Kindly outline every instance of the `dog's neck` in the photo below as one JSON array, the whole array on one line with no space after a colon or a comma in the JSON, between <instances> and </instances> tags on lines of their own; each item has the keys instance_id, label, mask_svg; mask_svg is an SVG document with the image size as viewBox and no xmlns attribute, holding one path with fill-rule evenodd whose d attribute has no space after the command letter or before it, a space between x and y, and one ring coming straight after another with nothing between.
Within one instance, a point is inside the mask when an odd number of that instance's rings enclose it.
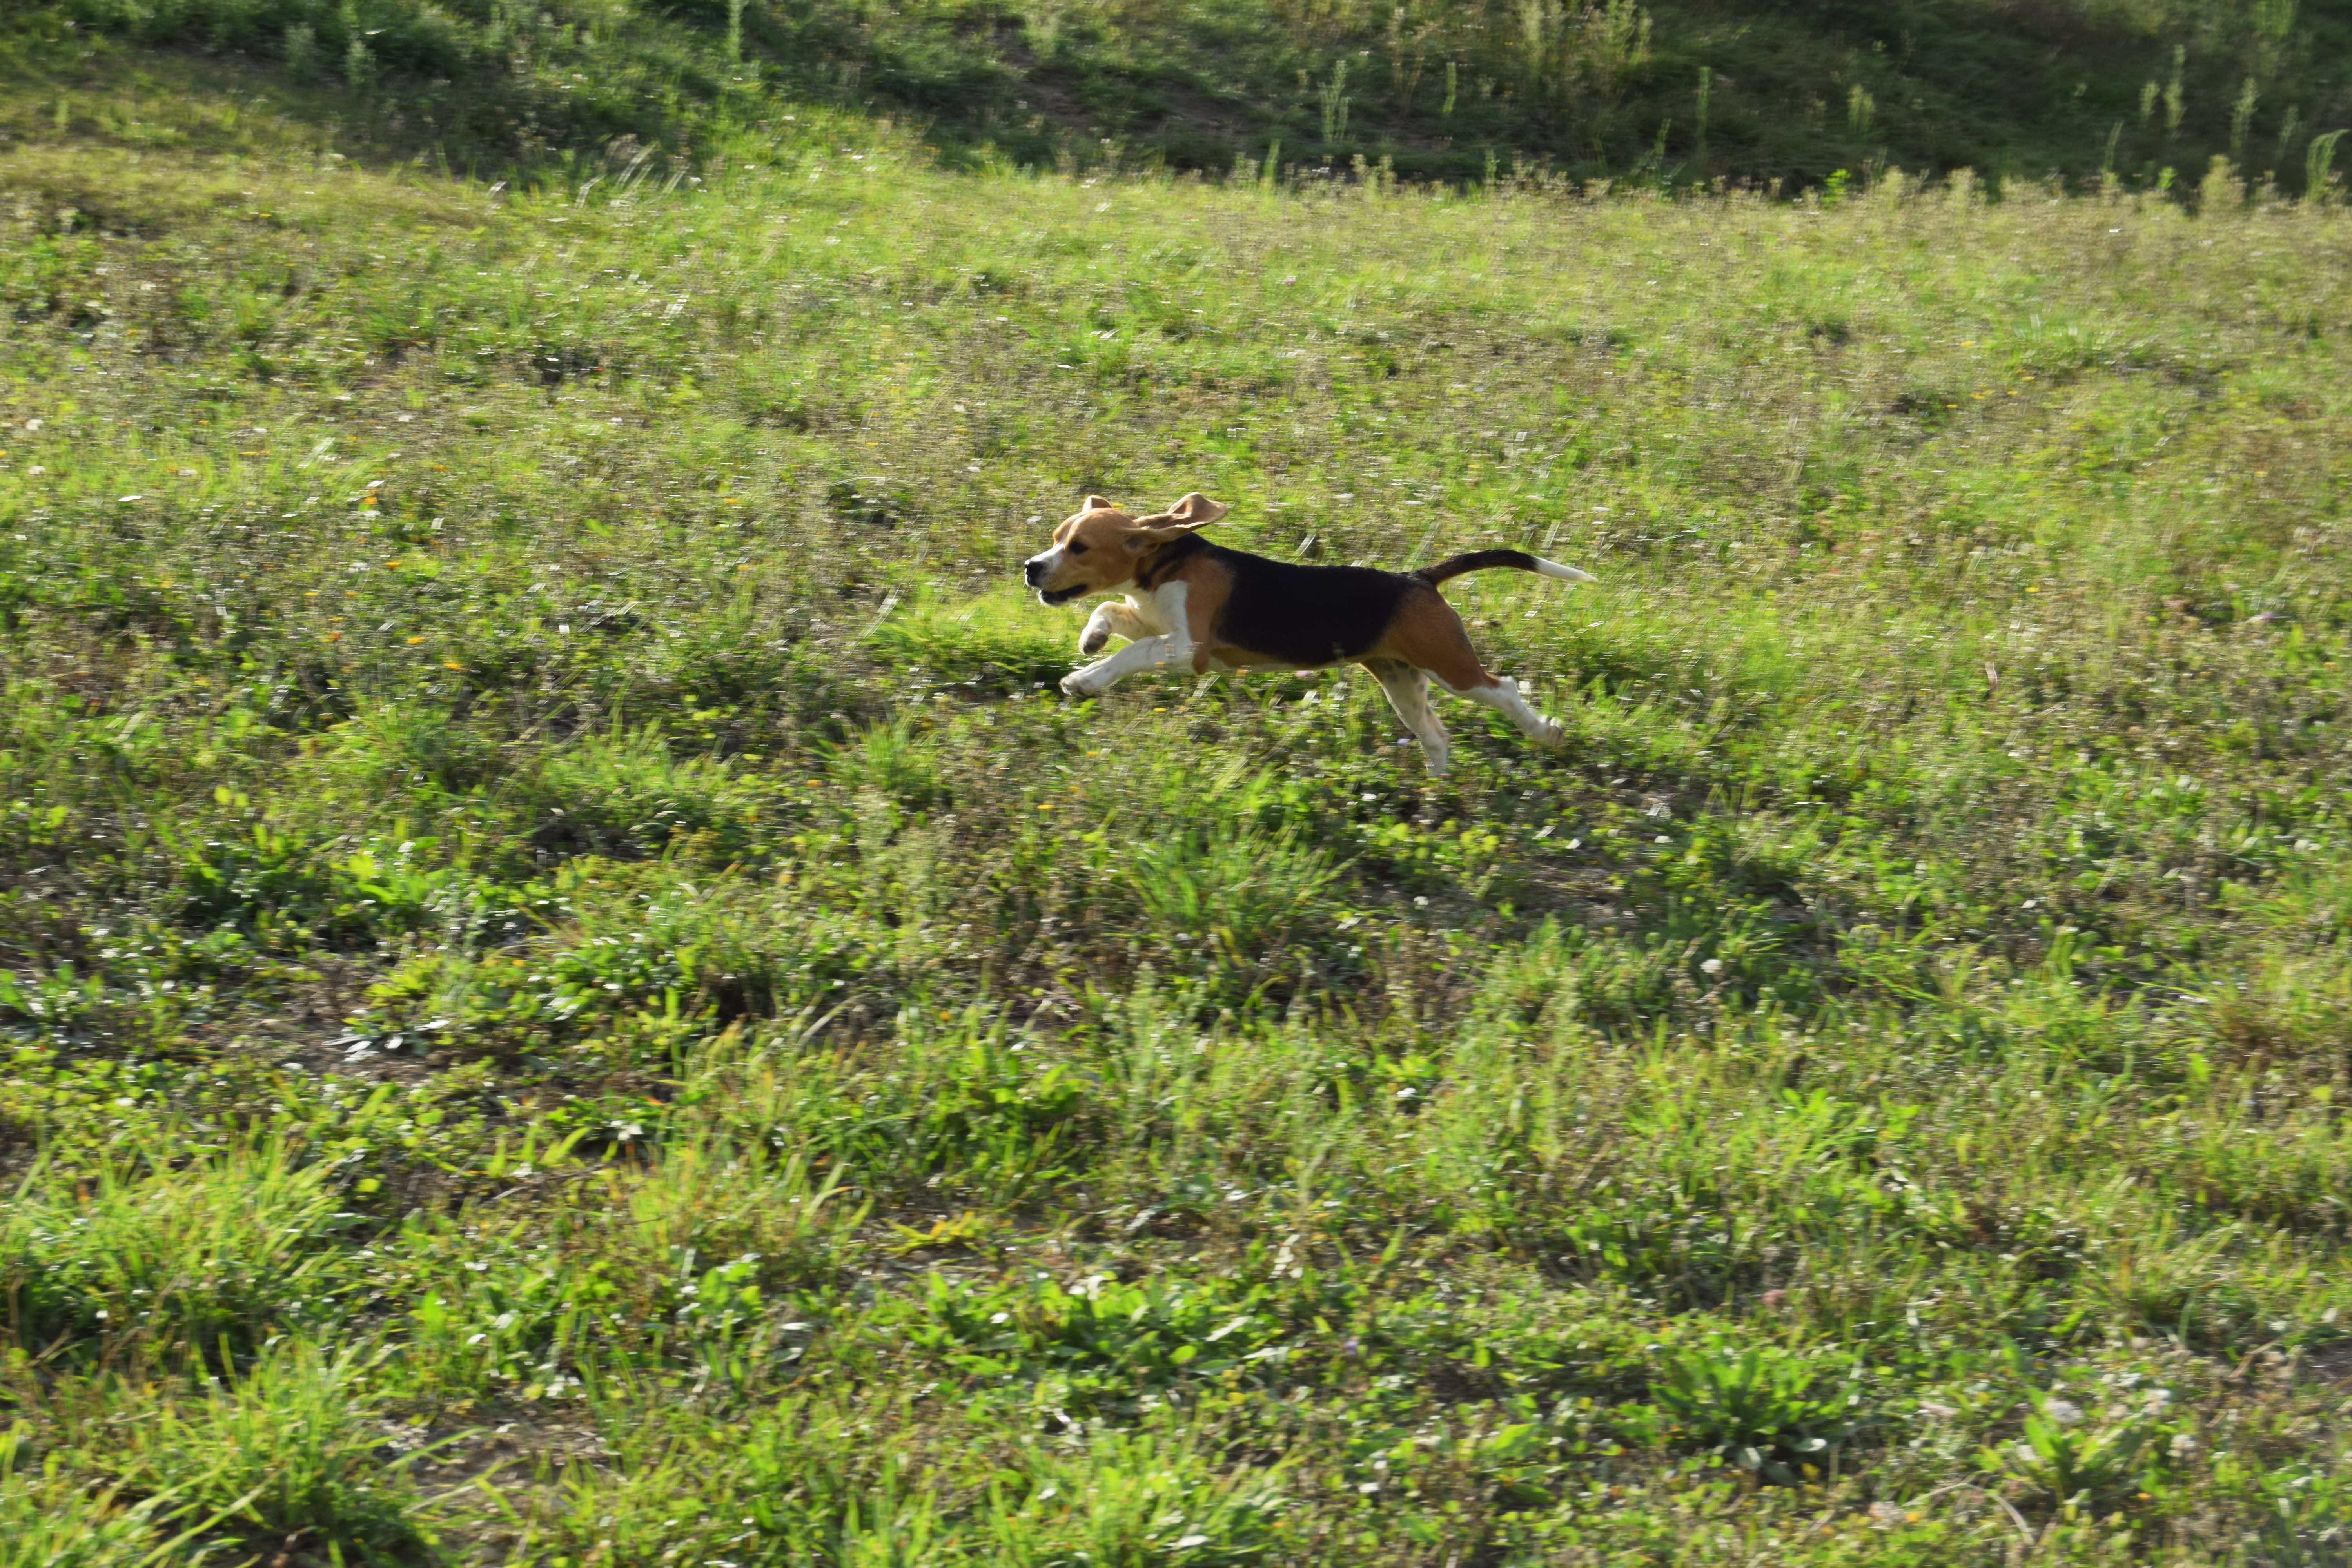
<instances>
[{"instance_id":1,"label":"dog's neck","mask_svg":"<svg viewBox=\"0 0 2352 1568\"><path fill-rule=\"evenodd\" d=\"M1196 533L1187 533L1177 539L1147 551L1139 560L1131 582L1134 588L1147 592L1154 590L1168 579L1186 561L1213 548Z\"/></svg>"}]
</instances>

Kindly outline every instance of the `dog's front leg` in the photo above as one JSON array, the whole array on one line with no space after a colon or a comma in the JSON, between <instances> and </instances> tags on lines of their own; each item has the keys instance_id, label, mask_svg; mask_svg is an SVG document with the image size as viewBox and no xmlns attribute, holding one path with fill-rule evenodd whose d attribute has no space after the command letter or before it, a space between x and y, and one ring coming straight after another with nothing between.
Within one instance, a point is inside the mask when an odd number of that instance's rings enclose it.
<instances>
[{"instance_id":1,"label":"dog's front leg","mask_svg":"<svg viewBox=\"0 0 2352 1568\"><path fill-rule=\"evenodd\" d=\"M1060 681L1060 689L1070 697L1088 697L1096 695L1129 674L1169 661L1170 639L1157 635L1139 638L1108 658L1073 672Z\"/></svg>"},{"instance_id":2,"label":"dog's front leg","mask_svg":"<svg viewBox=\"0 0 2352 1568\"><path fill-rule=\"evenodd\" d=\"M1100 653L1113 634L1132 640L1139 640L1150 634L1132 604L1124 600L1106 602L1097 606L1084 628L1079 640L1079 651L1088 658Z\"/></svg>"}]
</instances>

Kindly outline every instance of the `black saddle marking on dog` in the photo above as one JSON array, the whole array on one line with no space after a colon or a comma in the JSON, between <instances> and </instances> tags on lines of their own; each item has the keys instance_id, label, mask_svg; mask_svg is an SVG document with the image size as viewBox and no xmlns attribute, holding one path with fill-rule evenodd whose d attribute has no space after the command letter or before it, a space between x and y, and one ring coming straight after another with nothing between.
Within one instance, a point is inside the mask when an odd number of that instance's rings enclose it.
<instances>
[{"instance_id":1,"label":"black saddle marking on dog","mask_svg":"<svg viewBox=\"0 0 2352 1568\"><path fill-rule=\"evenodd\" d=\"M1313 666L1356 658L1381 641L1407 596L1426 587L1410 576L1364 567L1298 565L1208 545L1210 557L1231 572L1232 588L1211 628L1215 640L1282 663Z\"/></svg>"}]
</instances>

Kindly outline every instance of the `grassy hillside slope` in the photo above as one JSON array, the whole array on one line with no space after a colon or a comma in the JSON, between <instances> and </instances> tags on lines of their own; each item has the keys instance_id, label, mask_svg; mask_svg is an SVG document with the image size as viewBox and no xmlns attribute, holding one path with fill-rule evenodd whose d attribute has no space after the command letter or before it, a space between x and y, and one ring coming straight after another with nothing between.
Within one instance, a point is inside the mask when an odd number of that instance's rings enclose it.
<instances>
[{"instance_id":1,"label":"grassy hillside slope","mask_svg":"<svg viewBox=\"0 0 2352 1568\"><path fill-rule=\"evenodd\" d=\"M1891 183L1832 204L1437 195L932 171L919 147L813 112L683 171L619 156L528 191L354 166L246 96L190 97L166 61L56 118L16 106L0 188L0 1146L14 1186L0 1212L0 1563L1189 1564L2323 1563L2352 1527L2347 1439L2352 601L2352 231L2336 205L2008 199ZM1086 489L1150 504L1197 487L1234 505L1223 538L1283 556L1404 565L1488 542L1534 546L1600 575L1591 590L1493 574L1449 585L1486 651L1568 726L1553 753L1454 703L1457 773L1430 781L1367 680L1139 679L1086 707L1054 694L1078 623L1017 593L1015 564Z\"/></svg>"},{"instance_id":2,"label":"grassy hillside slope","mask_svg":"<svg viewBox=\"0 0 2352 1568\"><path fill-rule=\"evenodd\" d=\"M1525 162L1575 175L1672 185L1729 180L1821 184L1839 170L1975 168L1990 180L2092 179L2105 170L2137 187L2199 174L2219 155L2298 189L2335 146L2313 139L2352 125L2352 28L2342 7L2277 0L1839 0L1835 3L1512 0L1035 0L1020 5L941 0L884 6L863 0L52 0L15 13L46 87L121 69L124 58L87 39L176 47L218 59L267 62L278 79L331 96L350 133L389 147L428 148L459 167L540 163L625 135L680 148L811 100L911 119L953 158L1005 157L1041 167L1150 162L1224 173L1244 163L1349 172L1357 160L1412 178L1479 179Z\"/></svg>"}]
</instances>

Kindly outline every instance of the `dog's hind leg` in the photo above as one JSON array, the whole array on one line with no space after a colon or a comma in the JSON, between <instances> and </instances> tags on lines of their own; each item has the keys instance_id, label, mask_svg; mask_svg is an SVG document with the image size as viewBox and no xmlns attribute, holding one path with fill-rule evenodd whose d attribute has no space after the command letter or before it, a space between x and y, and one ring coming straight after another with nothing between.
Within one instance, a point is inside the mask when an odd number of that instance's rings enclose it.
<instances>
[{"instance_id":1,"label":"dog's hind leg","mask_svg":"<svg viewBox=\"0 0 2352 1568\"><path fill-rule=\"evenodd\" d=\"M1366 660L1365 668L1379 680L1395 713L1423 746L1427 770L1433 776L1444 776L1450 763L1450 742L1428 699L1429 676L1423 670L1396 659Z\"/></svg>"},{"instance_id":2,"label":"dog's hind leg","mask_svg":"<svg viewBox=\"0 0 2352 1568\"><path fill-rule=\"evenodd\" d=\"M1412 668L1454 694L1490 706L1508 717L1526 735L1545 745L1558 745L1563 734L1560 725L1535 710L1513 679L1490 674L1482 667L1458 614L1431 588L1411 595L1369 663L1394 663Z\"/></svg>"},{"instance_id":3,"label":"dog's hind leg","mask_svg":"<svg viewBox=\"0 0 2352 1568\"><path fill-rule=\"evenodd\" d=\"M1509 718L1523 733L1546 747L1560 744L1564 732L1559 722L1536 710L1511 678L1488 676L1487 683L1458 688L1439 680L1450 693L1492 707Z\"/></svg>"}]
</instances>

